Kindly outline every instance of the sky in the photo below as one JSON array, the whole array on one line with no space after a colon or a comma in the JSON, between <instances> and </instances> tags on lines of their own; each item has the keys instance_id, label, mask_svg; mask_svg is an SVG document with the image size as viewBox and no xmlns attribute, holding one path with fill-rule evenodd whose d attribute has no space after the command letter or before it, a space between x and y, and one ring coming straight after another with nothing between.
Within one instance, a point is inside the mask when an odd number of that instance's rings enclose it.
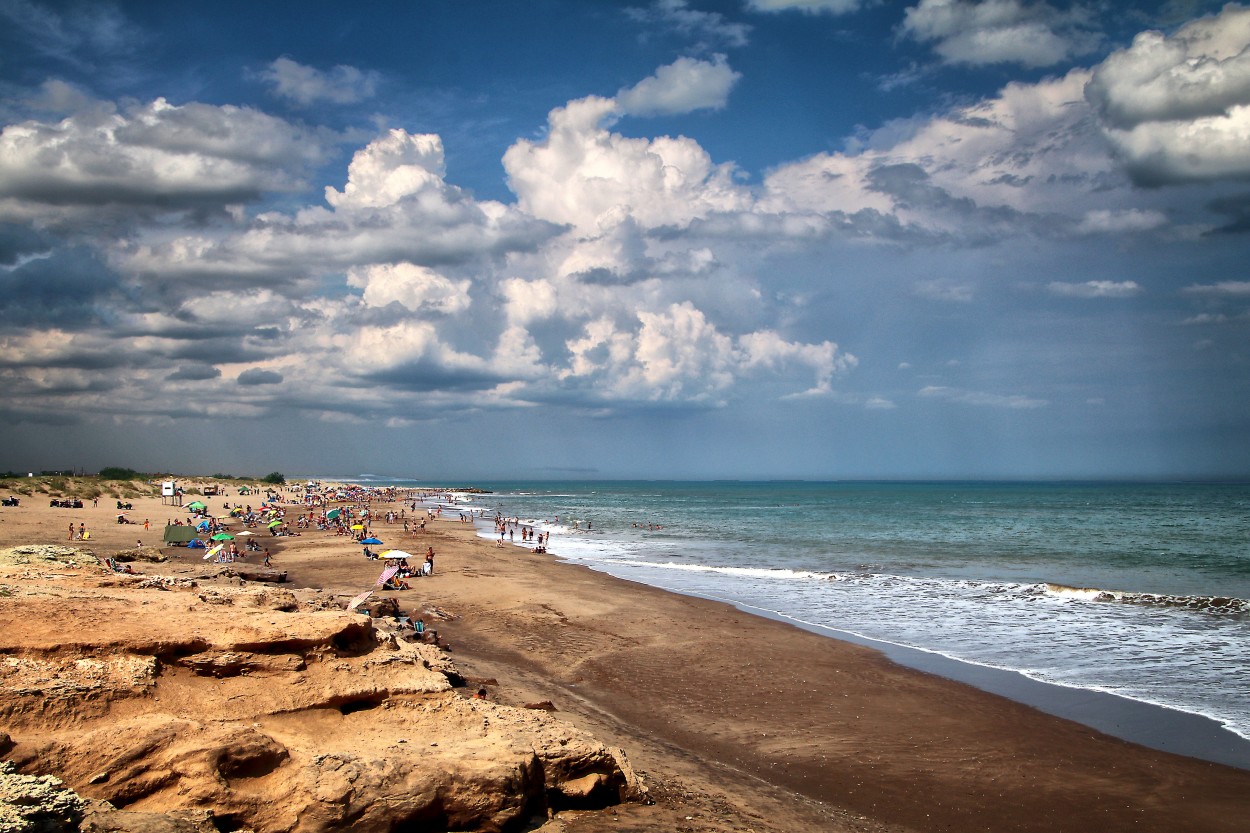
<instances>
[{"instance_id":1,"label":"sky","mask_svg":"<svg viewBox=\"0 0 1250 833\"><path fill-rule=\"evenodd\" d=\"M374 2L0 2L0 470L131 468L154 472L406 477L448 482L511 479L1154 479L1250 477L1250 7L1235 3L990 0L581 0Z\"/></svg>"}]
</instances>

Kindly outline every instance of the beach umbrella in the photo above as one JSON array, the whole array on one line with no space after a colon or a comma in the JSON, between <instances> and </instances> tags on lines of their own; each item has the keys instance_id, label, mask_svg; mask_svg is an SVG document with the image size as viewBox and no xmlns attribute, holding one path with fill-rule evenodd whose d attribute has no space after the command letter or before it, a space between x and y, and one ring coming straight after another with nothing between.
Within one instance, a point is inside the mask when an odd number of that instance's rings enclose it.
<instances>
[{"instance_id":1,"label":"beach umbrella","mask_svg":"<svg viewBox=\"0 0 1250 833\"><path fill-rule=\"evenodd\" d=\"M218 541L222 541L233 540L234 536L228 533L224 532L220 532L212 536L210 540Z\"/></svg>"},{"instance_id":2,"label":"beach umbrella","mask_svg":"<svg viewBox=\"0 0 1250 833\"><path fill-rule=\"evenodd\" d=\"M283 521L279 520L274 520L268 524L268 528L272 529L273 528L281 525Z\"/></svg>"},{"instance_id":3,"label":"beach umbrella","mask_svg":"<svg viewBox=\"0 0 1250 833\"><path fill-rule=\"evenodd\" d=\"M197 500L189 504L188 508L194 511L202 510L207 508L206 504L202 502Z\"/></svg>"},{"instance_id":4,"label":"beach umbrella","mask_svg":"<svg viewBox=\"0 0 1250 833\"><path fill-rule=\"evenodd\" d=\"M362 540L360 543L370 545L380 545L384 542L374 537L370 537Z\"/></svg>"},{"instance_id":5,"label":"beach umbrella","mask_svg":"<svg viewBox=\"0 0 1250 833\"><path fill-rule=\"evenodd\" d=\"M256 535L252 531L245 530L238 533L239 536L251 536Z\"/></svg>"},{"instance_id":6,"label":"beach umbrella","mask_svg":"<svg viewBox=\"0 0 1250 833\"><path fill-rule=\"evenodd\" d=\"M341 513L341 510L337 508L328 511L326 514L327 519L332 520L337 519Z\"/></svg>"},{"instance_id":7,"label":"beach umbrella","mask_svg":"<svg viewBox=\"0 0 1250 833\"><path fill-rule=\"evenodd\" d=\"M415 558L410 553L400 550L389 550L381 553L380 557L388 559L400 559Z\"/></svg>"},{"instance_id":8,"label":"beach umbrella","mask_svg":"<svg viewBox=\"0 0 1250 833\"><path fill-rule=\"evenodd\" d=\"M220 553L223 547L220 543L207 550L202 560L208 560L219 553Z\"/></svg>"},{"instance_id":9,"label":"beach umbrella","mask_svg":"<svg viewBox=\"0 0 1250 833\"><path fill-rule=\"evenodd\" d=\"M353 530L363 530L364 526L360 524L354 524L349 527Z\"/></svg>"}]
</instances>

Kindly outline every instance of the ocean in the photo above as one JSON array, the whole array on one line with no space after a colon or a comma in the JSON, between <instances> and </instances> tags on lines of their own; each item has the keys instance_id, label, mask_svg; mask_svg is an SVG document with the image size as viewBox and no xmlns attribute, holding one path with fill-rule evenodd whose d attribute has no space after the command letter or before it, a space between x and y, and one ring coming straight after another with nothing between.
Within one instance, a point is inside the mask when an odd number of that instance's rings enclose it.
<instances>
[{"instance_id":1,"label":"ocean","mask_svg":"<svg viewBox=\"0 0 1250 833\"><path fill-rule=\"evenodd\" d=\"M721 600L833 635L845 634L1071 689L1104 693L1211 719L1244 740L1250 737L1250 484L670 482L566 482L473 483L491 494L461 494L460 510L484 513L478 534L496 539L492 520L497 512L551 534L549 552L563 559L646 585Z\"/></svg>"}]
</instances>

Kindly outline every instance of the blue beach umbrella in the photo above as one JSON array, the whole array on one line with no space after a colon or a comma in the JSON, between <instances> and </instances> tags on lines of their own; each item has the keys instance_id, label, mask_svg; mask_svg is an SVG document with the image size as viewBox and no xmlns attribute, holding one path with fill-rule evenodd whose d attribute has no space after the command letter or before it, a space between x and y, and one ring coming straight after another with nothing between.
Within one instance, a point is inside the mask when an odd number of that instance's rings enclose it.
<instances>
[{"instance_id":1,"label":"blue beach umbrella","mask_svg":"<svg viewBox=\"0 0 1250 833\"><path fill-rule=\"evenodd\" d=\"M374 537L370 537L362 540L360 543L370 545L380 545L384 542Z\"/></svg>"}]
</instances>

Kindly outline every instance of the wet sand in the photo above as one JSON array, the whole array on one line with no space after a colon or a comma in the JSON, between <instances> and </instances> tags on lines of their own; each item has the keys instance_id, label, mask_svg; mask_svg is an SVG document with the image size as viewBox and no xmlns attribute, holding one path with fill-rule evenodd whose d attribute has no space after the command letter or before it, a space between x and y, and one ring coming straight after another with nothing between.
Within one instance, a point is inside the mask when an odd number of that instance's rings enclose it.
<instances>
[{"instance_id":1,"label":"wet sand","mask_svg":"<svg viewBox=\"0 0 1250 833\"><path fill-rule=\"evenodd\" d=\"M1245 830L1250 801L1250 772L1140 747L955 681L901 666L875 650L748 614L717 602L677 595L616 579L514 547L496 548L453 519L437 522L427 534L403 538L403 528L373 525L386 548L437 552L435 575L394 594L405 609L439 630L463 673L504 704L549 701L560 716L625 749L651 785L656 804L623 806L614 813L573 815L564 822L567 830L845 830L990 831ZM261 538L293 583L353 594L370 586L381 568L348 539L313 531L296 539ZM0 511L0 543L63 543L74 510L50 510L45 506ZM135 544L134 528L102 525L90 544L101 553ZM195 552L175 549L171 565L137 565L147 572L204 570ZM153 499L140 499L134 517L165 518L169 513ZM100 508L76 514L112 520L113 511ZM158 542L157 526L142 536Z\"/></svg>"}]
</instances>

